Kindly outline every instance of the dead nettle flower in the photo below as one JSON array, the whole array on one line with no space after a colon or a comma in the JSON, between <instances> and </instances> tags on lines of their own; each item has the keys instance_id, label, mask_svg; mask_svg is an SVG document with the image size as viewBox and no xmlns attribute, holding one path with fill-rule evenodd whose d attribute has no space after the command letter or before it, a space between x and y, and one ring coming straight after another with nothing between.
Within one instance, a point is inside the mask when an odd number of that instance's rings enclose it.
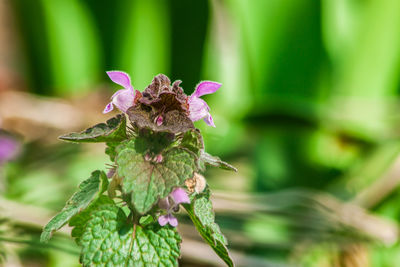
<instances>
[{"instance_id":1,"label":"dead nettle flower","mask_svg":"<svg viewBox=\"0 0 400 267\"><path fill-rule=\"evenodd\" d=\"M103 113L107 113L113 110L114 105L123 112L126 112L130 107L134 105L135 96L135 92L133 86L131 85L131 81L129 76L127 73L119 71L108 71L107 73L109 77L113 82L118 84L124 87L125 89L118 90L117 92L112 95L111 99L112 99L110 103L106 105L105 109L104 109Z\"/></svg>"},{"instance_id":2,"label":"dead nettle flower","mask_svg":"<svg viewBox=\"0 0 400 267\"><path fill-rule=\"evenodd\" d=\"M149 153L146 153L144 157L144 158L146 161L150 161L151 159L151 157Z\"/></svg>"},{"instance_id":3,"label":"dead nettle flower","mask_svg":"<svg viewBox=\"0 0 400 267\"><path fill-rule=\"evenodd\" d=\"M189 116L192 121L196 121L202 119L206 122L206 124L210 126L215 127L211 114L209 113L210 109L206 102L199 98L204 95L213 93L217 91L221 87L220 83L209 81L203 81L198 84L196 88L194 93L189 97Z\"/></svg>"},{"instance_id":4,"label":"dead nettle flower","mask_svg":"<svg viewBox=\"0 0 400 267\"><path fill-rule=\"evenodd\" d=\"M155 122L157 126L161 126L163 122L163 117L160 115L159 115L155 118Z\"/></svg>"},{"instance_id":5,"label":"dead nettle flower","mask_svg":"<svg viewBox=\"0 0 400 267\"><path fill-rule=\"evenodd\" d=\"M173 190L169 196L165 198L160 200L158 204L160 208L166 210L167 214L159 216L158 221L161 226L164 226L169 223L171 226L176 227L178 224L177 218L173 216L172 213L177 211L179 207L179 204L184 203L190 203L190 200L185 190L181 188L177 188Z\"/></svg>"},{"instance_id":6,"label":"dead nettle flower","mask_svg":"<svg viewBox=\"0 0 400 267\"><path fill-rule=\"evenodd\" d=\"M159 154L155 156L153 160L153 161L157 163L161 163L163 161L163 157L162 154Z\"/></svg>"},{"instance_id":7,"label":"dead nettle flower","mask_svg":"<svg viewBox=\"0 0 400 267\"><path fill-rule=\"evenodd\" d=\"M20 144L16 139L11 137L12 136L4 135L0 135L0 165L8 161L12 160L16 158L20 152L21 148Z\"/></svg>"},{"instance_id":8,"label":"dead nettle flower","mask_svg":"<svg viewBox=\"0 0 400 267\"><path fill-rule=\"evenodd\" d=\"M107 178L112 179L110 178L114 178L112 177L114 176L116 172L116 168L111 168L107 173Z\"/></svg>"},{"instance_id":9,"label":"dead nettle flower","mask_svg":"<svg viewBox=\"0 0 400 267\"><path fill-rule=\"evenodd\" d=\"M210 113L210 109L206 102L199 97L216 92L221 86L221 84L213 81L203 81L198 84L193 94L188 97L183 93L177 98L181 97L181 101L187 99L187 103L189 107L188 113L189 117L193 122L202 119L206 122L207 125L215 127L212 117ZM129 76L127 73L119 71L108 71L107 73L112 81L124 87L125 88L116 92L111 98L111 102L104 109L103 113L109 113L115 106L124 113L138 101L143 95L138 90L134 90ZM160 127L163 123L163 119L162 115L158 115L155 119L154 123ZM167 85L161 84L169 88L169 80L166 76L162 75L160 76L166 78L161 82L168 83ZM178 88L180 81L174 82L173 88ZM147 104L155 100L142 100L142 103ZM160 86L160 80L156 84Z\"/></svg>"},{"instance_id":10,"label":"dead nettle flower","mask_svg":"<svg viewBox=\"0 0 400 267\"><path fill-rule=\"evenodd\" d=\"M161 163L163 161L163 157L161 153L159 154L158 154L152 158L150 154L151 153L146 153L144 157L145 161L151 161L157 163Z\"/></svg>"}]
</instances>

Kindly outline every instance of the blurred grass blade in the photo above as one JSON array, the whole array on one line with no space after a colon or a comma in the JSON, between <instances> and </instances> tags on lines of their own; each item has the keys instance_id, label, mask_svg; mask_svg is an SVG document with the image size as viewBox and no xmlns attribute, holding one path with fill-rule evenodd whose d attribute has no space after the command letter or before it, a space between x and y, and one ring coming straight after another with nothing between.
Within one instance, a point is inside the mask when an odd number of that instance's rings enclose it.
<instances>
[{"instance_id":1,"label":"blurred grass blade","mask_svg":"<svg viewBox=\"0 0 400 267\"><path fill-rule=\"evenodd\" d=\"M120 20L116 24L116 38L118 44L115 48L115 56L116 60L114 64L115 68L124 70L132 75L133 85L137 90L143 90L151 81L154 76L159 73L169 74L170 35L169 12L166 1L158 0L150 0L144 1L137 0L133 1L125 1L120 5L119 16Z\"/></svg>"},{"instance_id":2,"label":"blurred grass blade","mask_svg":"<svg viewBox=\"0 0 400 267\"><path fill-rule=\"evenodd\" d=\"M58 94L80 93L89 90L97 80L98 75L101 71L100 66L99 41L97 37L91 15L85 7L84 2L75 0L64 1L40 0L40 2L43 7L46 33L48 37L48 43L51 66L51 71L48 75L52 75L54 91Z\"/></svg>"},{"instance_id":3,"label":"blurred grass blade","mask_svg":"<svg viewBox=\"0 0 400 267\"><path fill-rule=\"evenodd\" d=\"M390 105L397 93L399 79L398 75L400 54L400 28L396 26L400 24L400 1L382 0L384 1L349 1L347 5L341 1L324 1L324 7L326 36L327 46L330 50L335 68L333 90L331 94L332 107L331 114L335 121L347 130L369 138L375 138L382 137L390 126L387 119L391 112ZM343 32L344 28L351 32ZM338 38L328 37L337 35ZM350 37L347 35L355 35Z\"/></svg>"}]
</instances>

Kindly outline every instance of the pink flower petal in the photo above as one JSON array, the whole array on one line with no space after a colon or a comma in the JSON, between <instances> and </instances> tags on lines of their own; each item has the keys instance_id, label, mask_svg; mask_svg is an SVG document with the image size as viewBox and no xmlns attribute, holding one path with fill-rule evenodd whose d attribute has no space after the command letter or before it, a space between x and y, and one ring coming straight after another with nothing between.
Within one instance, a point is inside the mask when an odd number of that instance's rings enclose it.
<instances>
[{"instance_id":1,"label":"pink flower petal","mask_svg":"<svg viewBox=\"0 0 400 267\"><path fill-rule=\"evenodd\" d=\"M186 203L190 203L190 200L185 190L181 188L176 188L173 192L172 190L171 196L173 199L175 204Z\"/></svg>"},{"instance_id":2,"label":"pink flower petal","mask_svg":"<svg viewBox=\"0 0 400 267\"><path fill-rule=\"evenodd\" d=\"M157 126L161 126L163 123L163 117L160 115L156 117L155 122Z\"/></svg>"},{"instance_id":3,"label":"pink flower petal","mask_svg":"<svg viewBox=\"0 0 400 267\"><path fill-rule=\"evenodd\" d=\"M157 163L161 163L163 161L163 157L162 154L159 154L155 156L154 161Z\"/></svg>"},{"instance_id":4,"label":"pink flower petal","mask_svg":"<svg viewBox=\"0 0 400 267\"><path fill-rule=\"evenodd\" d=\"M20 152L20 145L17 140L11 137L7 136L1 136L0 134L0 164L4 162L12 160L16 158Z\"/></svg>"},{"instance_id":5,"label":"pink flower petal","mask_svg":"<svg viewBox=\"0 0 400 267\"><path fill-rule=\"evenodd\" d=\"M213 119L210 113L208 113L208 115L202 119L206 122L207 125L214 127L216 127L213 121Z\"/></svg>"},{"instance_id":6,"label":"pink flower petal","mask_svg":"<svg viewBox=\"0 0 400 267\"><path fill-rule=\"evenodd\" d=\"M168 214L167 217L168 215L168 221L171 226L176 227L177 227L178 223L177 217L176 219L172 214Z\"/></svg>"},{"instance_id":7,"label":"pink flower petal","mask_svg":"<svg viewBox=\"0 0 400 267\"><path fill-rule=\"evenodd\" d=\"M168 215L161 215L163 216L159 216L158 221L161 226L165 226L169 221Z\"/></svg>"},{"instance_id":8,"label":"pink flower petal","mask_svg":"<svg viewBox=\"0 0 400 267\"><path fill-rule=\"evenodd\" d=\"M197 86L194 93L193 92L192 96L199 97L206 94L210 94L215 92L220 88L222 84L216 82L208 81L202 81L204 82L200 82Z\"/></svg>"},{"instance_id":9,"label":"pink flower petal","mask_svg":"<svg viewBox=\"0 0 400 267\"><path fill-rule=\"evenodd\" d=\"M112 178L116 172L116 168L114 168L110 169L107 173L107 178Z\"/></svg>"},{"instance_id":10,"label":"pink flower petal","mask_svg":"<svg viewBox=\"0 0 400 267\"><path fill-rule=\"evenodd\" d=\"M195 97L192 96L189 100L189 117L192 121L196 121L201 119L208 115L209 108L206 102L203 100L199 98Z\"/></svg>"},{"instance_id":11,"label":"pink flower petal","mask_svg":"<svg viewBox=\"0 0 400 267\"><path fill-rule=\"evenodd\" d=\"M111 80L115 83L116 83L122 86L127 89L132 87L131 84L130 78L128 74L124 72L118 71L109 71L107 72L106 72Z\"/></svg>"},{"instance_id":12,"label":"pink flower petal","mask_svg":"<svg viewBox=\"0 0 400 267\"><path fill-rule=\"evenodd\" d=\"M129 89L122 89L124 90L119 90L114 96L112 100L112 103L120 110L124 112L126 112L130 107L134 105L134 91Z\"/></svg>"},{"instance_id":13,"label":"pink flower petal","mask_svg":"<svg viewBox=\"0 0 400 267\"><path fill-rule=\"evenodd\" d=\"M146 161L150 161L151 159L151 157L149 153L146 153L144 157L144 158Z\"/></svg>"},{"instance_id":14,"label":"pink flower petal","mask_svg":"<svg viewBox=\"0 0 400 267\"><path fill-rule=\"evenodd\" d=\"M113 105L111 101L110 103L106 105L105 109L103 110L103 114L105 114L113 110Z\"/></svg>"}]
</instances>

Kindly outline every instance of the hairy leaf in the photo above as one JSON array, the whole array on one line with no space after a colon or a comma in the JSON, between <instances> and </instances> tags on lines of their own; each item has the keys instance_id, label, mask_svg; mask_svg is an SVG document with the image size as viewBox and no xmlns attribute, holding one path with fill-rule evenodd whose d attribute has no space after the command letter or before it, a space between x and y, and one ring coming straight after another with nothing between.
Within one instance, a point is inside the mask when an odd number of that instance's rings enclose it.
<instances>
[{"instance_id":1,"label":"hairy leaf","mask_svg":"<svg viewBox=\"0 0 400 267\"><path fill-rule=\"evenodd\" d=\"M85 229L86 225L86 223L90 220L92 213L93 213L101 209L103 205L110 205L114 204L114 201L107 196L105 195L101 195L86 208L79 213L72 217L69 221L69 226L73 227L72 232L71 230L71 235L80 246L80 239Z\"/></svg>"},{"instance_id":2,"label":"hairy leaf","mask_svg":"<svg viewBox=\"0 0 400 267\"><path fill-rule=\"evenodd\" d=\"M108 142L106 143L105 154L107 154L109 156L111 161L114 161L116 156L116 147L121 143L119 142Z\"/></svg>"},{"instance_id":3,"label":"hairy leaf","mask_svg":"<svg viewBox=\"0 0 400 267\"><path fill-rule=\"evenodd\" d=\"M122 114L118 114L118 115L110 119L105 123L101 123L87 129L81 132L77 133L72 133L61 136L59 138L65 141L76 142L119 142L127 139L126 128L126 117Z\"/></svg>"},{"instance_id":4,"label":"hairy leaf","mask_svg":"<svg viewBox=\"0 0 400 267\"><path fill-rule=\"evenodd\" d=\"M173 142L175 138L175 134L168 132L154 132L148 129L141 129L137 138L136 137L135 146L136 151L140 153L144 153L148 152L155 155L159 153L169 147Z\"/></svg>"},{"instance_id":5,"label":"hairy leaf","mask_svg":"<svg viewBox=\"0 0 400 267\"><path fill-rule=\"evenodd\" d=\"M227 248L227 241L221 231L219 227L215 222L215 217L214 213L210 199L210 192L208 186L203 193L194 195L192 199L190 204L183 204L188 213L196 228L200 234L204 239L218 255L229 267L234 265Z\"/></svg>"},{"instance_id":6,"label":"hairy leaf","mask_svg":"<svg viewBox=\"0 0 400 267\"><path fill-rule=\"evenodd\" d=\"M138 152L135 148L135 139L128 142L125 146L121 146L116 159L117 169L118 175L123 178L122 185L123 194L131 194L131 199L132 203L139 212L143 214L150 210L155 203L161 198L165 197L172 191L174 187L178 187L183 185L185 180L192 177L195 170L195 155L186 149L174 147L163 152L162 155L163 158L161 163L157 163L152 160L145 160L144 155Z\"/></svg>"},{"instance_id":7,"label":"hairy leaf","mask_svg":"<svg viewBox=\"0 0 400 267\"><path fill-rule=\"evenodd\" d=\"M188 149L197 155L200 156L202 151L204 150L204 144L203 139L201 135L200 130L196 129L194 129L184 133L180 142L180 146Z\"/></svg>"},{"instance_id":8,"label":"hairy leaf","mask_svg":"<svg viewBox=\"0 0 400 267\"><path fill-rule=\"evenodd\" d=\"M152 215L148 214L148 215L143 216L139 219L139 223L141 226L145 226L149 224L154 222L155 221Z\"/></svg>"},{"instance_id":9,"label":"hairy leaf","mask_svg":"<svg viewBox=\"0 0 400 267\"><path fill-rule=\"evenodd\" d=\"M114 205L103 205L100 210L93 213L90 219L87 223L81 239L82 250L81 257L81 263L85 266L178 266L178 259L180 252L180 245L181 239L175 229L170 227L164 227L154 224L143 227L129 223L125 214L122 209Z\"/></svg>"},{"instance_id":10,"label":"hairy leaf","mask_svg":"<svg viewBox=\"0 0 400 267\"><path fill-rule=\"evenodd\" d=\"M46 242L50 239L53 232L59 229L68 222L71 218L82 210L86 208L94 199L96 197L101 194L107 190L108 182L107 177L105 173L101 171L94 171L89 179L82 182L79 186L79 191L73 194L73 196L67 201L66 205L61 212L51 219L48 223L44 228L40 238L41 242Z\"/></svg>"},{"instance_id":11,"label":"hairy leaf","mask_svg":"<svg viewBox=\"0 0 400 267\"><path fill-rule=\"evenodd\" d=\"M157 110L162 110L166 111L175 110L187 112L188 110L188 99L182 88L179 86L182 81L175 81L171 88L169 78L163 74L159 74L153 78L152 83L142 92L142 97L139 101L144 104L149 105L153 107Z\"/></svg>"},{"instance_id":12,"label":"hairy leaf","mask_svg":"<svg viewBox=\"0 0 400 267\"><path fill-rule=\"evenodd\" d=\"M237 168L233 166L226 162L222 161L219 157L213 156L202 150L201 153L200 157L200 161L206 164L208 164L212 166L221 168L222 169L229 170L237 172Z\"/></svg>"}]
</instances>

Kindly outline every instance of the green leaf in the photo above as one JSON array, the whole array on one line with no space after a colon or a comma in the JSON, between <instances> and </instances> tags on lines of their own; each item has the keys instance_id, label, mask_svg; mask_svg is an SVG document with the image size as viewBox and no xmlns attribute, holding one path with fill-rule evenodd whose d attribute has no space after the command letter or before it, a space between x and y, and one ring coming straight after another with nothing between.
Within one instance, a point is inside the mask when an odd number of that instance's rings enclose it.
<instances>
[{"instance_id":1,"label":"green leaf","mask_svg":"<svg viewBox=\"0 0 400 267\"><path fill-rule=\"evenodd\" d=\"M73 194L73 196L67 201L66 205L61 212L51 219L48 223L44 228L40 238L41 242L46 242L50 239L53 232L59 229L68 222L71 218L82 210L86 208L94 199L94 198L103 193L107 189L108 183L107 177L105 173L101 171L94 171L89 179L82 182L79 186L79 191Z\"/></svg>"},{"instance_id":2,"label":"green leaf","mask_svg":"<svg viewBox=\"0 0 400 267\"><path fill-rule=\"evenodd\" d=\"M184 133L182 138L180 142L180 146L188 149L194 153L199 156L201 155L201 151L204 150L204 143L199 129L194 129Z\"/></svg>"},{"instance_id":3,"label":"green leaf","mask_svg":"<svg viewBox=\"0 0 400 267\"><path fill-rule=\"evenodd\" d=\"M154 222L155 221L152 215L149 214L149 215L142 216L139 220L139 224L142 226L146 226L147 225Z\"/></svg>"},{"instance_id":4,"label":"green leaf","mask_svg":"<svg viewBox=\"0 0 400 267\"><path fill-rule=\"evenodd\" d=\"M116 152L116 147L121 143L119 142L108 142L106 143L105 154L107 154L109 156L111 161L114 161L117 153Z\"/></svg>"},{"instance_id":5,"label":"green leaf","mask_svg":"<svg viewBox=\"0 0 400 267\"><path fill-rule=\"evenodd\" d=\"M77 133L72 133L58 137L64 141L77 142L119 142L127 139L126 128L126 120L125 115L119 113L118 115L110 119L105 123L101 123L87 129L81 132Z\"/></svg>"},{"instance_id":6,"label":"green leaf","mask_svg":"<svg viewBox=\"0 0 400 267\"><path fill-rule=\"evenodd\" d=\"M154 132L146 128L139 130L139 134L135 142L135 147L136 151L140 153L144 153L149 152L153 154L159 154L163 150L169 147L173 142L175 138L175 134L168 132Z\"/></svg>"},{"instance_id":7,"label":"green leaf","mask_svg":"<svg viewBox=\"0 0 400 267\"><path fill-rule=\"evenodd\" d=\"M234 266L233 262L229 254L227 247L226 248L227 242L219 227L215 222L215 215L213 211L212 204L210 200L210 191L208 187L203 193L195 195L193 197L190 204L183 204L183 205L194 224L196 228L200 234L204 239L218 255L228 266Z\"/></svg>"},{"instance_id":8,"label":"green leaf","mask_svg":"<svg viewBox=\"0 0 400 267\"><path fill-rule=\"evenodd\" d=\"M213 156L202 150L200 157L200 161L204 163L208 164L212 166L221 168L222 169L229 170L237 172L237 168L233 166L226 162L222 161L219 157Z\"/></svg>"},{"instance_id":9,"label":"green leaf","mask_svg":"<svg viewBox=\"0 0 400 267\"><path fill-rule=\"evenodd\" d=\"M103 205L101 209L93 213L90 220L87 223L81 239L82 251L80 260L83 266L178 266L178 258L180 254L180 248L181 238L175 229L170 227L161 227L157 224L142 227L129 222L125 214L122 209L114 205Z\"/></svg>"},{"instance_id":10,"label":"green leaf","mask_svg":"<svg viewBox=\"0 0 400 267\"><path fill-rule=\"evenodd\" d=\"M92 212L93 213L101 209L103 205L107 205L114 204L114 202L112 199L105 195L101 195L86 208L79 213L72 217L69 221L69 226L73 227L72 232L71 230L71 235L80 246L80 239L85 229L86 225L86 223L90 220Z\"/></svg>"},{"instance_id":11,"label":"green leaf","mask_svg":"<svg viewBox=\"0 0 400 267\"><path fill-rule=\"evenodd\" d=\"M135 148L135 140L131 140L126 145L118 147L119 151L116 160L118 175L123 178L122 185L123 194L131 194L131 200L137 211L143 214L150 210L155 203L161 198L165 197L176 187L183 186L185 180L192 177L195 170L195 155L186 149L174 147L165 151L162 153L163 159L161 163L157 163L153 161L146 161L143 154L137 152Z\"/></svg>"}]
</instances>

